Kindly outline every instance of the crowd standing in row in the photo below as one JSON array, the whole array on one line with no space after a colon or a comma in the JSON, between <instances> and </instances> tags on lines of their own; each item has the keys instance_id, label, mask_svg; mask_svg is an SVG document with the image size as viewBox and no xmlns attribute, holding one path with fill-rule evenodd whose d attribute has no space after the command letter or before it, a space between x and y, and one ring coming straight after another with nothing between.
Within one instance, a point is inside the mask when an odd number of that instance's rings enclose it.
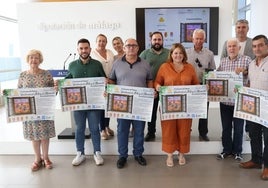
<instances>
[{"instance_id":1,"label":"crowd standing in row","mask_svg":"<svg viewBox=\"0 0 268 188\"><path fill-rule=\"evenodd\" d=\"M201 29L196 29L193 33L193 47L187 50L179 43L173 44L170 50L163 47L163 36L161 32L154 32L151 36L151 48L143 51L138 57L139 46L137 41L131 38L127 39L124 44L120 37L115 37L111 43L118 54L114 55L111 50L106 49L107 37L102 34L98 35L96 41L97 47L91 52L90 42L86 39L80 39L77 44L79 58L70 63L67 78L106 77L109 84L115 84L129 86L155 88L155 98L153 106L152 119L148 124L148 132L144 138L145 121L117 119L117 134L119 158L117 162L117 167L122 168L126 165L128 154L128 139L130 131L133 131L133 156L140 165L145 166L147 162L143 155L144 149L144 141L155 141L157 112L159 99L158 94L160 86L191 85L203 84L202 76L204 72L216 69L213 52L204 47L206 33ZM244 79L244 85L259 89L268 90L268 58L268 41L265 35L258 35L252 40L246 37L246 42L238 40L247 34L248 22L239 20L236 25L237 39L226 40L221 61L217 71L223 71L243 73ZM104 161L101 155L101 140L114 135L114 131L109 128L109 119L104 117L104 110L81 110L73 112L75 123L75 138L77 154L71 163L76 167L86 160L84 147L86 122L91 133L93 148L93 154L96 165L103 165ZM161 120L162 136L162 150L167 153L166 165L170 167L174 166L173 153L178 150L178 157L179 165L187 164L184 154L190 152L190 139L192 120L188 119ZM49 139L55 136L54 121L23 121L25 138L32 141L35 154L35 160L31 167L33 171L39 170L43 165L50 170L53 166L48 156ZM216 157L222 159L234 154L236 160L242 160L242 143L244 120L233 117L234 104L220 103L220 107L222 126L222 138L223 152ZM248 128L252 153L252 160L240 164L241 168L261 168L264 162L264 167L261 178L268 181L268 128L256 123L248 122ZM21 73L18 84L18 88L45 87L53 87L57 90L57 85L48 71L40 69L39 66L43 59L41 52L37 50L31 50L27 56L30 69ZM199 141L209 141L208 135L207 119L199 119ZM253 53L251 57L256 57L252 62L250 57L243 55L241 47L245 53L248 48L248 43L252 42ZM262 132L264 139L264 153L262 143ZM246 28L242 24L246 24ZM225 55L225 47L227 55Z\"/></svg>"}]
</instances>

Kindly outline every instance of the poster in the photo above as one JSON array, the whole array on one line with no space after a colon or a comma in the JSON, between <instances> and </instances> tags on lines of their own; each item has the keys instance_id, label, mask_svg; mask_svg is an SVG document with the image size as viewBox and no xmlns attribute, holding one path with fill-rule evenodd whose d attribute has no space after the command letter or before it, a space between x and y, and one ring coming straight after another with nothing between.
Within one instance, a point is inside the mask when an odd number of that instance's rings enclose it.
<instances>
[{"instance_id":1,"label":"poster","mask_svg":"<svg viewBox=\"0 0 268 188\"><path fill-rule=\"evenodd\" d=\"M61 103L62 111L87 110L98 109L104 109L105 107L105 99L104 94L105 90L106 78L102 77L94 77L92 78L85 78L65 79L59 80L59 87Z\"/></svg>"},{"instance_id":2,"label":"poster","mask_svg":"<svg viewBox=\"0 0 268 188\"><path fill-rule=\"evenodd\" d=\"M55 100L56 93L54 88L25 88L21 89L8 89L4 90L7 119L7 123L14 122L22 121L39 120L54 120Z\"/></svg>"},{"instance_id":3,"label":"poster","mask_svg":"<svg viewBox=\"0 0 268 188\"><path fill-rule=\"evenodd\" d=\"M229 102L234 103L235 101L235 91L234 93L235 88L239 89L239 87L243 86L243 75L241 74L238 75L234 72L215 71L211 71L204 75L205 82L204 80L205 83L208 87L208 101L213 102Z\"/></svg>"},{"instance_id":4,"label":"poster","mask_svg":"<svg viewBox=\"0 0 268 188\"><path fill-rule=\"evenodd\" d=\"M180 119L206 118L207 118L207 90L205 85L191 85L189 86L164 86L160 87L159 97L160 97L161 120Z\"/></svg>"},{"instance_id":5,"label":"poster","mask_svg":"<svg viewBox=\"0 0 268 188\"><path fill-rule=\"evenodd\" d=\"M152 88L132 87L128 86L114 85L107 85L107 97L106 116L108 117L112 117L116 118L136 120L145 121L151 121L154 97L154 89Z\"/></svg>"},{"instance_id":6,"label":"poster","mask_svg":"<svg viewBox=\"0 0 268 188\"><path fill-rule=\"evenodd\" d=\"M247 87L241 87L238 92L236 96L234 115L234 117L235 117L255 122L264 126L268 127L268 110L267 112L268 106L268 91L260 90Z\"/></svg>"}]
</instances>

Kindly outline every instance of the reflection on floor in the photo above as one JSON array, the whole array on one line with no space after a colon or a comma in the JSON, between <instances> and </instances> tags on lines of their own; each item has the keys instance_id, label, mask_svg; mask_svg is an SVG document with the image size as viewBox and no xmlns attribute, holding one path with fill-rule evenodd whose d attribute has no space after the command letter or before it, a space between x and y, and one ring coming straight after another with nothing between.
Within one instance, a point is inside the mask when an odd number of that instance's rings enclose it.
<instances>
[{"instance_id":1,"label":"reflection on floor","mask_svg":"<svg viewBox=\"0 0 268 188\"><path fill-rule=\"evenodd\" d=\"M157 156L145 156L148 162L148 166L140 166L130 155L126 167L122 169L117 169L116 164L117 156L104 156L105 164L102 166L96 166L92 156L87 156L87 161L78 167L74 167L70 164L74 156L51 156L51 159L54 163L54 167L52 170L42 169L36 172L31 172L30 167L34 157L30 155L2 155L0 158L0 188L62 188L89 188L97 187L102 188L108 187L113 188L135 188L139 187L154 188L176 188L180 187L191 188L238 188L242 187L246 188L251 187L262 188L267 187L267 182L260 179L261 169L254 169L248 170L239 168L237 162L232 158L228 158L224 160L216 160L215 155L186 155L187 164L183 166L179 166L175 157L174 158L175 166L171 168L165 165L166 156L161 155ZM251 156L248 155L244 157L247 159Z\"/></svg>"}]
</instances>

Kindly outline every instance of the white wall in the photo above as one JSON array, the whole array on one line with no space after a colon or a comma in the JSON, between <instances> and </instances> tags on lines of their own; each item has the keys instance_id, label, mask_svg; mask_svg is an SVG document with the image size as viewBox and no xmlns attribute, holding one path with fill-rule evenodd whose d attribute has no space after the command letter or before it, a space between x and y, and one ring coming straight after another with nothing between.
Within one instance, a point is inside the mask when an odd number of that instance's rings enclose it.
<instances>
[{"instance_id":1,"label":"white wall","mask_svg":"<svg viewBox=\"0 0 268 188\"><path fill-rule=\"evenodd\" d=\"M22 58L23 60L29 50L34 48L39 49L43 52L44 58L43 68L48 69L61 69L63 66L63 62L70 53L76 53L76 44L78 39L84 37L89 39L93 48L95 45L95 39L98 34L102 33L108 36L108 41L111 41L114 36L120 36L124 39L131 37L136 37L135 18L135 8L140 7L214 7L219 7L219 53L220 55L223 43L226 39L231 37L231 32L232 16L231 12L232 8L232 0L223 1L217 0L204 0L200 1L192 0L168 0L170 1L163 0L155 1L149 0L145 1L137 0L135 1L125 0L119 1L78 2L48 3L34 3L18 4L18 13L20 40ZM111 24L115 24L116 28L107 28L103 29L93 28L88 28L85 26L99 22L103 22ZM60 24L65 26L56 30L44 30L45 26L52 25L55 24ZM22 67L23 70L27 69L27 64L23 62ZM112 50L111 42L106 46ZM67 63L74 59L73 55Z\"/></svg>"},{"instance_id":2,"label":"white wall","mask_svg":"<svg viewBox=\"0 0 268 188\"><path fill-rule=\"evenodd\" d=\"M268 36L268 31L267 16L266 18L267 14L268 1L260 0L253 0L255 1L251 1L251 27L250 25L251 31L251 36L252 38L257 35L262 34Z\"/></svg>"}]
</instances>

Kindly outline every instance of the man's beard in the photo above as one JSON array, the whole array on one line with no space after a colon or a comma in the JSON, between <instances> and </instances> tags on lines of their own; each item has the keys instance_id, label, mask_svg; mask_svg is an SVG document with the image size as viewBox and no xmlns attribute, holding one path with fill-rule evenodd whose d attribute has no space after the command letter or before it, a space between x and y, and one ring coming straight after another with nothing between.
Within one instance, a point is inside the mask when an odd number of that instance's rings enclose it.
<instances>
[{"instance_id":1,"label":"man's beard","mask_svg":"<svg viewBox=\"0 0 268 188\"><path fill-rule=\"evenodd\" d=\"M155 51L159 51L162 50L163 46L164 45L157 44L155 44L151 46Z\"/></svg>"},{"instance_id":2,"label":"man's beard","mask_svg":"<svg viewBox=\"0 0 268 188\"><path fill-rule=\"evenodd\" d=\"M84 56L84 54L81 54L80 57L81 59L86 60L88 59L90 55L89 54L85 54L88 56Z\"/></svg>"}]
</instances>

